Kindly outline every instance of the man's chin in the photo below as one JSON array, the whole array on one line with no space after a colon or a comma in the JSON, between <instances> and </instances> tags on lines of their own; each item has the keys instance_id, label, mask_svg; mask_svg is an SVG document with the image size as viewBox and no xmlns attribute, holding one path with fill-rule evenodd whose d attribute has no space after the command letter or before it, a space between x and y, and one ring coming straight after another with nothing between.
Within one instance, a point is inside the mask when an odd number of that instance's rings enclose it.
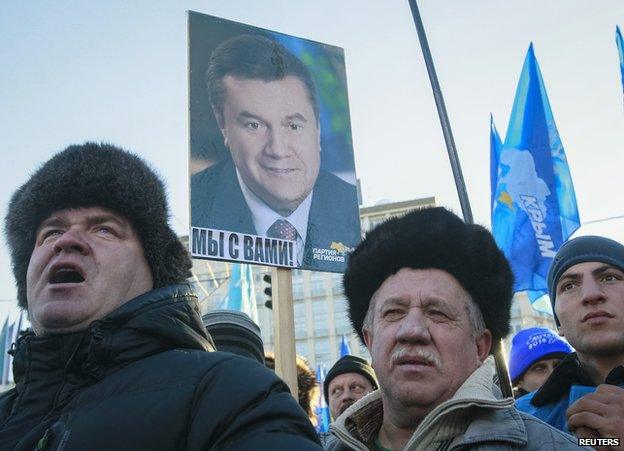
<instances>
[{"instance_id":1,"label":"man's chin","mask_svg":"<svg viewBox=\"0 0 624 451\"><path fill-rule=\"evenodd\" d=\"M302 196L285 198L266 197L263 200L271 209L282 216L286 217L293 213L297 209L301 203L307 196L307 194Z\"/></svg>"},{"instance_id":2,"label":"man's chin","mask_svg":"<svg viewBox=\"0 0 624 451\"><path fill-rule=\"evenodd\" d=\"M65 300L63 301L55 301L49 302L45 305L32 310L30 313L31 322L37 335L50 334L58 334L77 331L85 329L88 325L88 314L83 310L84 306L79 303L72 300Z\"/></svg>"}]
</instances>

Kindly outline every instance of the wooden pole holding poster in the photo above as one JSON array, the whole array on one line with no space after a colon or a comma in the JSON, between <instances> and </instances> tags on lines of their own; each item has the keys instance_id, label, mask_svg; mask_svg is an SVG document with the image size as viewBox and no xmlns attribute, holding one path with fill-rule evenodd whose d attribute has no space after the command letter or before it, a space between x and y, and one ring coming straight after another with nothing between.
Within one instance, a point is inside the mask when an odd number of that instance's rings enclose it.
<instances>
[{"instance_id":1,"label":"wooden pole holding poster","mask_svg":"<svg viewBox=\"0 0 624 451\"><path fill-rule=\"evenodd\" d=\"M417 4L417 0L409 0L413 18L417 31L424 59L426 64L443 133L461 207L465 222L469 224L474 223L473 217L462 172L451 128L442 93L429 47L427 38ZM508 397L512 397L513 395L510 378L507 369L505 360L502 351L502 343L493 343L493 353L496 364L496 371L503 396Z\"/></svg>"},{"instance_id":2,"label":"wooden pole holding poster","mask_svg":"<svg viewBox=\"0 0 624 451\"><path fill-rule=\"evenodd\" d=\"M294 324L294 309L292 291L292 273L291 269L278 267L272 267L272 305L273 315L274 337L275 371L286 383L289 387L293 397L298 401L298 392L296 358L295 333Z\"/></svg>"}]
</instances>

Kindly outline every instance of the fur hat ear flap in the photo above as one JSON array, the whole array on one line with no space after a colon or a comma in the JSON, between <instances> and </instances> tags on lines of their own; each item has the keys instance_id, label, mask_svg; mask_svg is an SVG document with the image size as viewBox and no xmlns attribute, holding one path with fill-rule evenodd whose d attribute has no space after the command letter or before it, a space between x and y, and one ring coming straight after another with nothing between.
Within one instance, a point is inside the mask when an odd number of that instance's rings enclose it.
<instances>
[{"instance_id":1,"label":"fur hat ear flap","mask_svg":"<svg viewBox=\"0 0 624 451\"><path fill-rule=\"evenodd\" d=\"M403 268L422 269L440 269L452 275L469 294L482 313L486 327L491 332L495 343L508 334L512 296L513 276L509 265L504 255L497 246L490 232L481 226L465 224L459 217L442 207L435 207L417 210L400 217L390 219L371 231L350 256L347 270L344 276L345 293L349 303L349 315L354 328L364 344L362 327L372 296L386 279Z\"/></svg>"},{"instance_id":2,"label":"fur hat ear flap","mask_svg":"<svg viewBox=\"0 0 624 451\"><path fill-rule=\"evenodd\" d=\"M113 145L88 142L81 145L73 145L58 153L40 167L13 195L5 220L5 231L11 254L13 270L18 291L18 302L21 308L27 309L26 288L26 275L35 240L37 230L42 221L56 211L73 208L102 207L121 215L130 221L141 241L146 259L151 269L155 288L185 281L190 276L191 260L185 248L168 224L168 206L163 182L155 172L138 156Z\"/></svg>"}]
</instances>

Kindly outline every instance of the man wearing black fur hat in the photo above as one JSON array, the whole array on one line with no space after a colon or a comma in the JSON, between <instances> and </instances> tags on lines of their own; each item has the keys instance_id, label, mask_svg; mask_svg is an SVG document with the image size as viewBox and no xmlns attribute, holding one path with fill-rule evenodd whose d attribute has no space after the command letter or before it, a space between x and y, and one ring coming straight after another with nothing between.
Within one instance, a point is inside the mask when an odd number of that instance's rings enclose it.
<instances>
[{"instance_id":1,"label":"man wearing black fur hat","mask_svg":"<svg viewBox=\"0 0 624 451\"><path fill-rule=\"evenodd\" d=\"M327 373L323 382L323 392L325 400L330 410L331 418L335 420L338 416L359 399L378 388L378 383L373 369L365 359L351 355L345 355L338 360L330 369Z\"/></svg>"},{"instance_id":2,"label":"man wearing black fur hat","mask_svg":"<svg viewBox=\"0 0 624 451\"><path fill-rule=\"evenodd\" d=\"M559 332L574 347L576 352L568 354L554 370L540 389L519 399L518 408L535 416L564 431L571 431L580 438L590 438L592 446L600 445L597 439L620 439L620 447L613 449L624 449L624 246L618 242L601 236L581 236L564 243L556 254L548 275L549 294Z\"/></svg>"},{"instance_id":3,"label":"man wearing black fur hat","mask_svg":"<svg viewBox=\"0 0 624 451\"><path fill-rule=\"evenodd\" d=\"M515 411L512 398L500 399L492 381L494 372L493 358L489 356L493 344L508 333L512 290L512 276L507 262L487 230L477 225L466 225L457 216L442 208L430 208L409 213L405 217L391 219L370 232L350 257L344 283L352 324L369 350L380 388L353 404L330 427L338 441L325 449L337 450L430 449L578 449L576 440L530 416Z\"/></svg>"},{"instance_id":4,"label":"man wearing black fur hat","mask_svg":"<svg viewBox=\"0 0 624 451\"><path fill-rule=\"evenodd\" d=\"M0 449L27 450L37 449L90 450L319 449L313 430L282 381L258 363L234 355L212 352L213 344L202 323L196 297L186 281L192 264L184 247L168 225L168 209L163 183L139 157L113 146L89 143L68 148L51 158L13 195L5 222L20 306L28 311L34 332L20 338L13 352L16 387L0 397Z\"/></svg>"}]
</instances>

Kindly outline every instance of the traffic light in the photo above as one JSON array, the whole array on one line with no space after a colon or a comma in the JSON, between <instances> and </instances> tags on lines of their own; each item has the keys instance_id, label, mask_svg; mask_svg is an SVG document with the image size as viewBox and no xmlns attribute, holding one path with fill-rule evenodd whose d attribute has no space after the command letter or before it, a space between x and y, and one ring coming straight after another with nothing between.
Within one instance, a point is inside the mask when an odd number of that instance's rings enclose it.
<instances>
[{"instance_id":1,"label":"traffic light","mask_svg":"<svg viewBox=\"0 0 624 451\"><path fill-rule=\"evenodd\" d=\"M265 295L267 296L268 300L265 301L265 307L271 309L272 309L272 279L270 274L264 274L263 279L263 281L267 283L268 285L264 290Z\"/></svg>"}]
</instances>

